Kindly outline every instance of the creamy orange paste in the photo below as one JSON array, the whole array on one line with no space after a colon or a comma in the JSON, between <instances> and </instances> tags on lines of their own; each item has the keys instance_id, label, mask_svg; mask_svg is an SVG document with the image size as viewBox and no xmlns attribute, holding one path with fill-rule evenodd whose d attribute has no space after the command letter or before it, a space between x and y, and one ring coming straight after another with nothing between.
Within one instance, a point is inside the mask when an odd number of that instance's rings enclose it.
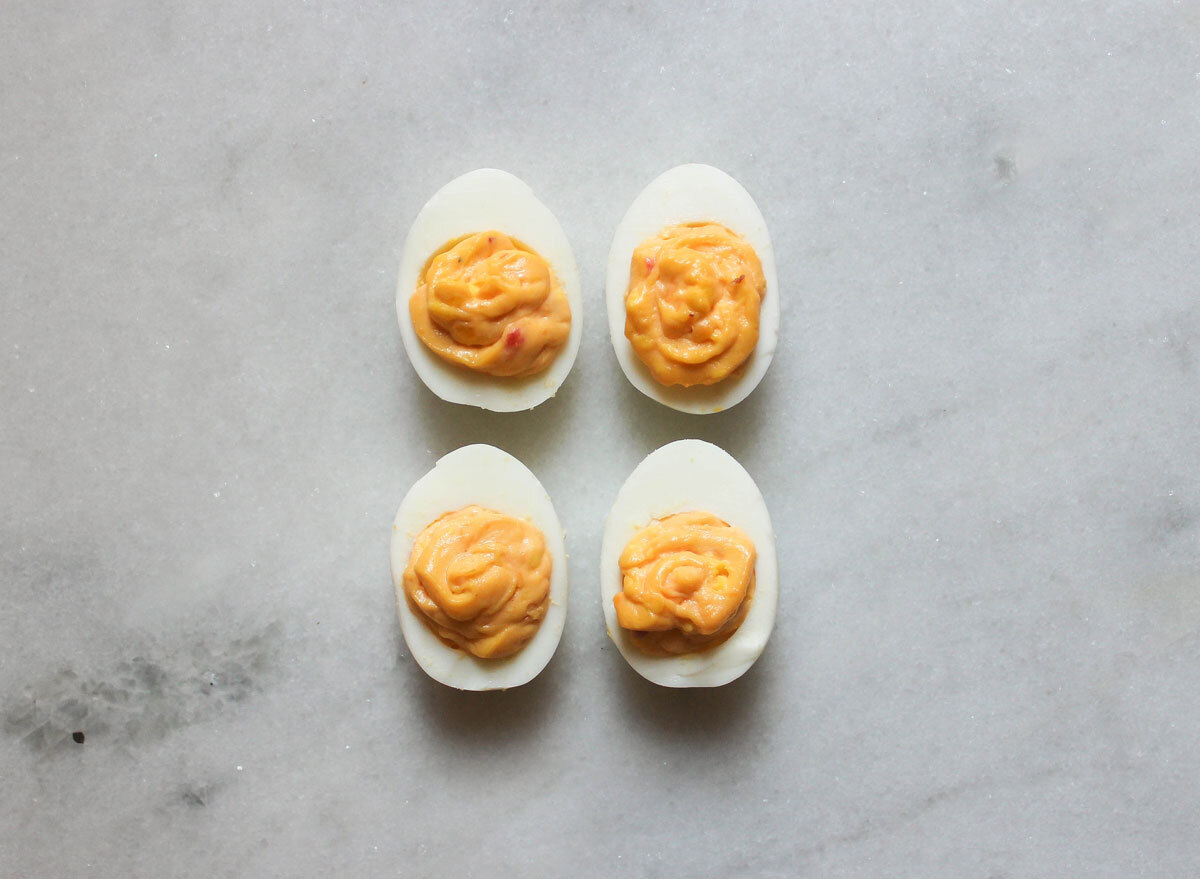
<instances>
[{"instance_id":1,"label":"creamy orange paste","mask_svg":"<svg viewBox=\"0 0 1200 879\"><path fill-rule=\"evenodd\" d=\"M725 379L748 359L758 342L760 304L767 287L759 258L748 242L725 226L707 221L669 226L634 249L627 292L625 335L657 381L665 385L710 385Z\"/></svg>"},{"instance_id":2,"label":"creamy orange paste","mask_svg":"<svg viewBox=\"0 0 1200 879\"><path fill-rule=\"evenodd\" d=\"M614 597L618 624L631 632L634 643L641 651L654 655L674 655L698 652L725 642L740 626L747 615L754 594L756 550L748 534L707 512L682 512L653 521L628 543L619 560L623 581L623 590Z\"/></svg>"},{"instance_id":3,"label":"creamy orange paste","mask_svg":"<svg viewBox=\"0 0 1200 879\"><path fill-rule=\"evenodd\" d=\"M428 261L408 305L418 338L442 359L494 376L518 377L537 374L547 368L569 336L571 314L566 295L548 263L540 255L513 238L496 231L486 231L448 243Z\"/></svg>"},{"instance_id":4,"label":"creamy orange paste","mask_svg":"<svg viewBox=\"0 0 1200 879\"><path fill-rule=\"evenodd\" d=\"M551 561L542 533L528 522L474 505L439 517L416 537L402 584L411 609L445 644L482 658L502 658L518 653L534 636L549 607Z\"/></svg>"}]
</instances>

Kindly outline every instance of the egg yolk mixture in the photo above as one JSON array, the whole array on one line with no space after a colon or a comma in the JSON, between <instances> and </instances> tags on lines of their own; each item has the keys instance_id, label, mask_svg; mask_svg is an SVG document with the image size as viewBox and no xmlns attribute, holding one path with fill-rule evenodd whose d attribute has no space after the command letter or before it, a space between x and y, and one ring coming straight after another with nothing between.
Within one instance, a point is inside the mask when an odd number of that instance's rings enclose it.
<instances>
[{"instance_id":1,"label":"egg yolk mixture","mask_svg":"<svg viewBox=\"0 0 1200 879\"><path fill-rule=\"evenodd\" d=\"M552 561L542 533L528 522L477 506L469 506L438 518L417 536L402 583L411 609L444 643L483 659L514 656L533 638L548 609Z\"/></svg>"},{"instance_id":2,"label":"egg yolk mixture","mask_svg":"<svg viewBox=\"0 0 1200 879\"><path fill-rule=\"evenodd\" d=\"M476 233L447 244L427 262L408 307L419 340L443 359L492 376L521 377L536 374L548 368L569 335L571 314L567 297L547 262L529 247L498 231Z\"/></svg>"},{"instance_id":3,"label":"egg yolk mixture","mask_svg":"<svg viewBox=\"0 0 1200 879\"><path fill-rule=\"evenodd\" d=\"M656 380L665 385L710 385L723 380L747 360L758 341L760 304L767 287L758 255L746 240L721 224L706 222L671 225L637 247L633 253L629 286L625 297L626 313L625 335Z\"/></svg>"},{"instance_id":4,"label":"egg yolk mixture","mask_svg":"<svg viewBox=\"0 0 1200 879\"><path fill-rule=\"evenodd\" d=\"M613 598L620 627L629 630L637 648L651 655L675 655L699 652L723 643L740 627L748 612L754 594L756 550L747 533L706 512L682 512L653 521L628 543L619 560L624 589Z\"/></svg>"}]
</instances>

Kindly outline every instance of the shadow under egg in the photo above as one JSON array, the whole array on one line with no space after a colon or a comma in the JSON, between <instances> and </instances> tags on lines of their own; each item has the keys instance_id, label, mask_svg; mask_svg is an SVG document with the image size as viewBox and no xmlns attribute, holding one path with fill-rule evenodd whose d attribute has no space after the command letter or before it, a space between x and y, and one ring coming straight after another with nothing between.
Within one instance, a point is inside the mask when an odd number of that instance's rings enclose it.
<instances>
[{"instance_id":1,"label":"shadow under egg","mask_svg":"<svg viewBox=\"0 0 1200 879\"><path fill-rule=\"evenodd\" d=\"M681 746L706 740L746 734L767 709L770 676L769 649L738 679L719 687L671 688L652 683L641 676L627 663L616 649L609 651L611 670L621 700L626 707L626 719L643 734L671 746Z\"/></svg>"},{"instance_id":2,"label":"shadow under egg","mask_svg":"<svg viewBox=\"0 0 1200 879\"><path fill-rule=\"evenodd\" d=\"M577 408L575 375L579 370L573 369L554 396L532 409L505 413L489 411L473 406L446 402L438 397L413 375L418 385L415 402L425 431L427 444L437 459L458 448L476 443L483 443L498 447L518 458L537 473L536 464L549 452L561 443Z\"/></svg>"},{"instance_id":3,"label":"shadow under egg","mask_svg":"<svg viewBox=\"0 0 1200 879\"><path fill-rule=\"evenodd\" d=\"M421 707L416 716L439 737L467 748L500 748L528 741L537 727L553 714L561 695L561 664L553 656L545 668L531 682L506 690L472 691L459 690L435 681L422 670L408 652L398 631L401 651L400 674L408 676L414 700Z\"/></svg>"},{"instance_id":4,"label":"shadow under egg","mask_svg":"<svg viewBox=\"0 0 1200 879\"><path fill-rule=\"evenodd\" d=\"M709 414L690 414L673 409L643 394L621 373L621 389L618 405L628 429L646 446L645 454L677 439L701 439L715 444L740 461L753 446L764 427L772 407L772 392L769 371L758 387L745 399L729 409ZM620 366L614 363L614 368L620 373Z\"/></svg>"}]
</instances>

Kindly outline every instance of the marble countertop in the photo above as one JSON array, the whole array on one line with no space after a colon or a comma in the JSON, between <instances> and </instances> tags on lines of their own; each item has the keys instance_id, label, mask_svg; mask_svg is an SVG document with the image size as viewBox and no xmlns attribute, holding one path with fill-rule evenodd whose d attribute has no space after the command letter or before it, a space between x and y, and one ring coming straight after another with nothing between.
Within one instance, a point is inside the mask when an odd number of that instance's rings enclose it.
<instances>
[{"instance_id":1,"label":"marble countertop","mask_svg":"<svg viewBox=\"0 0 1200 879\"><path fill-rule=\"evenodd\" d=\"M61 3L13 5L0 36L0 730L2 876L447 876L1195 876L1200 868L1200 220L1200 10L1194 2L835 4L339 3L101 1L87 11ZM596 570L604 516L627 472L657 445L691 435L734 453L761 485L777 527L783 580L778 627L760 663L736 684L714 691L664 691L637 678L604 635ZM442 404L415 379L395 327L394 282L402 236L426 197L455 175L483 165L518 173L556 213L575 248L586 296L581 357L558 397L533 412L503 416ZM535 683L506 693L460 694L430 682L406 653L395 616L387 553L391 518L403 493L442 453L483 440L521 457L546 484L568 533L572 593L564 642ZM601 289L609 237L632 197L661 170L691 160L730 171L757 198L775 237L783 305L783 344L765 381L744 404L714 417L686 417L642 398L621 375L607 338Z\"/></svg>"}]
</instances>

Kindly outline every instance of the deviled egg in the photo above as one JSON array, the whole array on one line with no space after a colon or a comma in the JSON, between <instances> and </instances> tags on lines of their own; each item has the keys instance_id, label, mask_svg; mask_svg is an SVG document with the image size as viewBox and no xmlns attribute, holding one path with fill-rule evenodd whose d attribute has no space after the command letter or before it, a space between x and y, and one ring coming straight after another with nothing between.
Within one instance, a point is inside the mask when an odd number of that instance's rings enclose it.
<instances>
[{"instance_id":1,"label":"deviled egg","mask_svg":"<svg viewBox=\"0 0 1200 879\"><path fill-rule=\"evenodd\" d=\"M780 298L772 246L766 223L753 198L735 179L715 168L700 163L675 166L652 181L634 200L614 233L607 266L606 299L611 340L620 366L632 384L644 394L679 411L701 414L723 411L744 399L760 382L774 355L779 336Z\"/></svg>"},{"instance_id":2,"label":"deviled egg","mask_svg":"<svg viewBox=\"0 0 1200 879\"><path fill-rule=\"evenodd\" d=\"M558 644L564 627L568 591L567 560L561 525L548 495L536 477L516 458L494 447L477 443L447 454L407 492L395 517L390 546L391 569L403 637L414 660L432 679L462 690L506 689L531 681L548 663Z\"/></svg>"},{"instance_id":3,"label":"deviled egg","mask_svg":"<svg viewBox=\"0 0 1200 879\"><path fill-rule=\"evenodd\" d=\"M635 468L620 490L606 522L601 553L601 597L608 633L627 662L646 679L667 687L718 687L740 677L760 656L773 629L778 601L778 575L774 533L767 507L752 477L734 458L716 446L698 439L676 441L654 451Z\"/></svg>"},{"instance_id":4,"label":"deviled egg","mask_svg":"<svg viewBox=\"0 0 1200 879\"><path fill-rule=\"evenodd\" d=\"M554 395L574 364L581 338L582 302L577 268L569 242L554 215L517 176L496 169L478 169L454 179L435 193L415 218L403 247L397 290L397 314L404 346L418 376L432 392L444 400L502 412L530 409Z\"/></svg>"}]
</instances>

